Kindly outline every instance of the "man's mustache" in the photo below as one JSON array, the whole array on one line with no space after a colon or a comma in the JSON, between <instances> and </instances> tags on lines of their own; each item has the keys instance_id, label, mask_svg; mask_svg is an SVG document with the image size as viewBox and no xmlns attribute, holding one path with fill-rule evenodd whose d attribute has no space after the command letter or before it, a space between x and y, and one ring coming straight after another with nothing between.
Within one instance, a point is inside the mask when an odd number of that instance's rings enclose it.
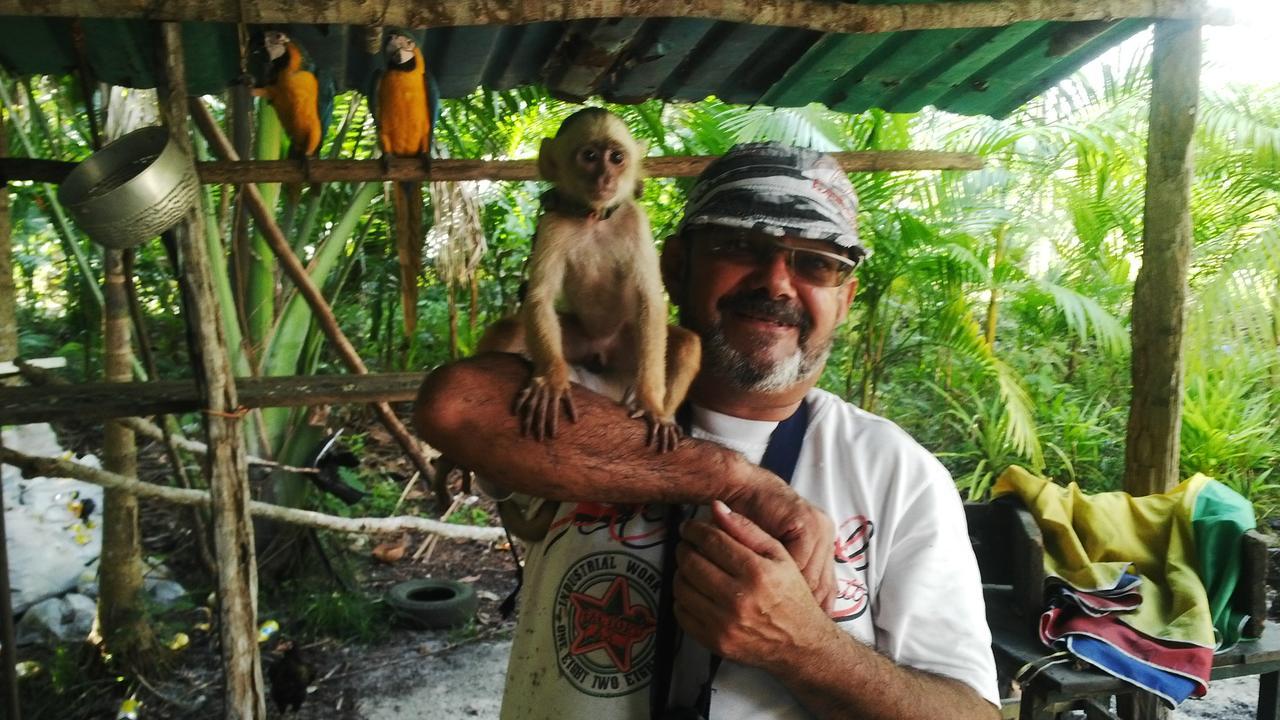
<instances>
[{"instance_id":1,"label":"man's mustache","mask_svg":"<svg viewBox=\"0 0 1280 720\"><path fill-rule=\"evenodd\" d=\"M812 319L799 303L782 299L771 298L758 291L754 291L725 296L717 303L717 309L721 312L732 312L745 314L779 323L798 327L802 333L807 333L812 325Z\"/></svg>"}]
</instances>

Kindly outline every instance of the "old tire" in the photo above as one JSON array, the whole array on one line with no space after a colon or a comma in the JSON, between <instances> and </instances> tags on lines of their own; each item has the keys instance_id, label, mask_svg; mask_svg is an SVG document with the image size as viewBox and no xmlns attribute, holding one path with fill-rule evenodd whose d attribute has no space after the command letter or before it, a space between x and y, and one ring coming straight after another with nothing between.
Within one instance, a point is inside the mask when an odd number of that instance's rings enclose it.
<instances>
[{"instance_id":1,"label":"old tire","mask_svg":"<svg viewBox=\"0 0 1280 720\"><path fill-rule=\"evenodd\" d=\"M477 608L477 598L473 587L468 584L451 580L437 579L419 579L397 583L386 594L386 603L406 624L421 629L440 629L457 627L465 624L473 618Z\"/></svg>"}]
</instances>

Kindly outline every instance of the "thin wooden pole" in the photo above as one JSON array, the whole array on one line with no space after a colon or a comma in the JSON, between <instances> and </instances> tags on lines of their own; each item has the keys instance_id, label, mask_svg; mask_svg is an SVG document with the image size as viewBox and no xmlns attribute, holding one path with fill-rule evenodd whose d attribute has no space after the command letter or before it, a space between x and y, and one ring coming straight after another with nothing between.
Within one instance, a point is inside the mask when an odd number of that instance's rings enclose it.
<instances>
[{"instance_id":1,"label":"thin wooden pole","mask_svg":"<svg viewBox=\"0 0 1280 720\"><path fill-rule=\"evenodd\" d=\"M300 4L290 0L166 0L160 3L131 0L0 0L0 15L136 18L173 21L240 22L255 24L295 23L425 27L454 27L480 25L507 25L609 18L700 18L767 26L803 28L821 32L868 33L978 27L1001 27L1021 22L1109 20L1127 18L1203 18L1210 24L1229 22L1229 16L1217 11L1209 13L1203 0L1014 0L869 4L840 3L823 0L549 0L540 3L523 0L487 0L483 2L459 2L455 0L332 0Z\"/></svg>"},{"instance_id":2,"label":"thin wooden pole","mask_svg":"<svg viewBox=\"0 0 1280 720\"><path fill-rule=\"evenodd\" d=\"M1191 150L1198 101L1201 58L1201 26L1196 22L1169 21L1156 24L1152 66L1153 80L1147 162L1147 176L1142 265L1136 279L1132 315L1132 397L1127 431L1125 489L1136 495L1162 492L1176 484L1178 478L1183 380L1183 332L1192 231L1190 212Z\"/></svg>"},{"instance_id":3,"label":"thin wooden pole","mask_svg":"<svg viewBox=\"0 0 1280 720\"><path fill-rule=\"evenodd\" d=\"M203 221L197 208L165 238L173 254L183 297L184 313L198 385L205 403L204 420L210 452L204 463L212 500L216 556L218 563L218 592L221 646L224 666L224 717L228 720L259 720L265 717L265 700L256 626L257 573L253 532L249 511L250 494L242 423L208 256L203 235ZM190 156L194 156L188 131L188 116L181 25L163 22L161 29L165 75L162 110L173 138Z\"/></svg>"},{"instance_id":4,"label":"thin wooden pole","mask_svg":"<svg viewBox=\"0 0 1280 720\"><path fill-rule=\"evenodd\" d=\"M363 375L368 374L368 370L355 348L342 331L330 307L292 250L255 185L244 184L241 193L261 232L280 264L316 317L318 325L332 344L343 362L352 373ZM424 480L434 477L434 472L422 452L418 442L409 432L386 402L376 402L373 407L379 419L412 462ZM191 107L197 124L215 154L228 159L236 159L235 150L200 99L192 99ZM450 499L439 484L434 488L439 504L447 507Z\"/></svg>"},{"instance_id":5,"label":"thin wooden pole","mask_svg":"<svg viewBox=\"0 0 1280 720\"><path fill-rule=\"evenodd\" d=\"M527 181L540 179L535 159L508 160L434 159L428 172L417 158L388 158L364 160L348 159L312 160L309 169L296 160L222 160L197 162L197 170L202 182L206 184L398 181L455 181L478 180ZM947 170L966 171L983 169L984 159L972 153L920 150L852 151L830 153L847 172L937 171ZM0 160L0 174L9 179L60 183L76 164L71 162L26 158ZM717 156L657 156L644 159L644 175L652 178L697 176ZM237 150L236 158L246 157Z\"/></svg>"}]
</instances>

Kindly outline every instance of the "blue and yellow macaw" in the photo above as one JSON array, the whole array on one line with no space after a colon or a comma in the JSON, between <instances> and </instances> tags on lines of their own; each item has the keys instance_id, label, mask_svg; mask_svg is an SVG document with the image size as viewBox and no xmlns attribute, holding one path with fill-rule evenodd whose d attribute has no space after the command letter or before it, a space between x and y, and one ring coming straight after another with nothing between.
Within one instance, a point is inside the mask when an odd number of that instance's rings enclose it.
<instances>
[{"instance_id":1,"label":"blue and yellow macaw","mask_svg":"<svg viewBox=\"0 0 1280 720\"><path fill-rule=\"evenodd\" d=\"M310 175L310 162L318 153L333 111L334 86L330 77L322 84L315 73L305 67L307 58L301 47L281 30L270 30L264 33L264 45L269 61L267 85L252 90L253 95L266 98L272 105L289 140L288 158L302 160L305 175ZM290 229L301 193L301 184L291 184L286 187L285 211L281 222L282 228Z\"/></svg>"},{"instance_id":2,"label":"blue and yellow macaw","mask_svg":"<svg viewBox=\"0 0 1280 720\"><path fill-rule=\"evenodd\" d=\"M290 141L289 157L306 158L315 156L324 137L320 115L320 89L316 74L304 68L304 55L297 45L282 31L272 30L264 33L264 45L270 61L267 85L252 90L253 95L266 98L272 105Z\"/></svg>"},{"instance_id":3,"label":"blue and yellow macaw","mask_svg":"<svg viewBox=\"0 0 1280 720\"><path fill-rule=\"evenodd\" d=\"M378 130L379 143L384 157L420 157L428 167L433 133L439 113L439 94L416 41L407 32L393 31L388 34L384 50L386 66L377 77L370 99ZM422 269L423 207L421 182L398 182L392 194L396 216L396 241L401 280L403 322L406 336L412 335L416 325L417 281Z\"/></svg>"}]
</instances>

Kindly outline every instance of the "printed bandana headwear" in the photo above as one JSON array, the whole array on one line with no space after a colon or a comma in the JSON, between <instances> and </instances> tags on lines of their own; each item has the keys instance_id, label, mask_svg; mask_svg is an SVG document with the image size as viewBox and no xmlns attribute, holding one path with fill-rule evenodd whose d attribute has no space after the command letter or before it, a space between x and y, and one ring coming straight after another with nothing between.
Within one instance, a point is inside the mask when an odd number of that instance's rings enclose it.
<instances>
[{"instance_id":1,"label":"printed bandana headwear","mask_svg":"<svg viewBox=\"0 0 1280 720\"><path fill-rule=\"evenodd\" d=\"M871 254L860 242L857 230L857 197L848 177L833 158L822 153L775 142L738 144L709 165L699 177L690 195L685 216L677 231L708 225L752 230L778 237L786 236L832 242L857 262Z\"/></svg>"}]
</instances>

